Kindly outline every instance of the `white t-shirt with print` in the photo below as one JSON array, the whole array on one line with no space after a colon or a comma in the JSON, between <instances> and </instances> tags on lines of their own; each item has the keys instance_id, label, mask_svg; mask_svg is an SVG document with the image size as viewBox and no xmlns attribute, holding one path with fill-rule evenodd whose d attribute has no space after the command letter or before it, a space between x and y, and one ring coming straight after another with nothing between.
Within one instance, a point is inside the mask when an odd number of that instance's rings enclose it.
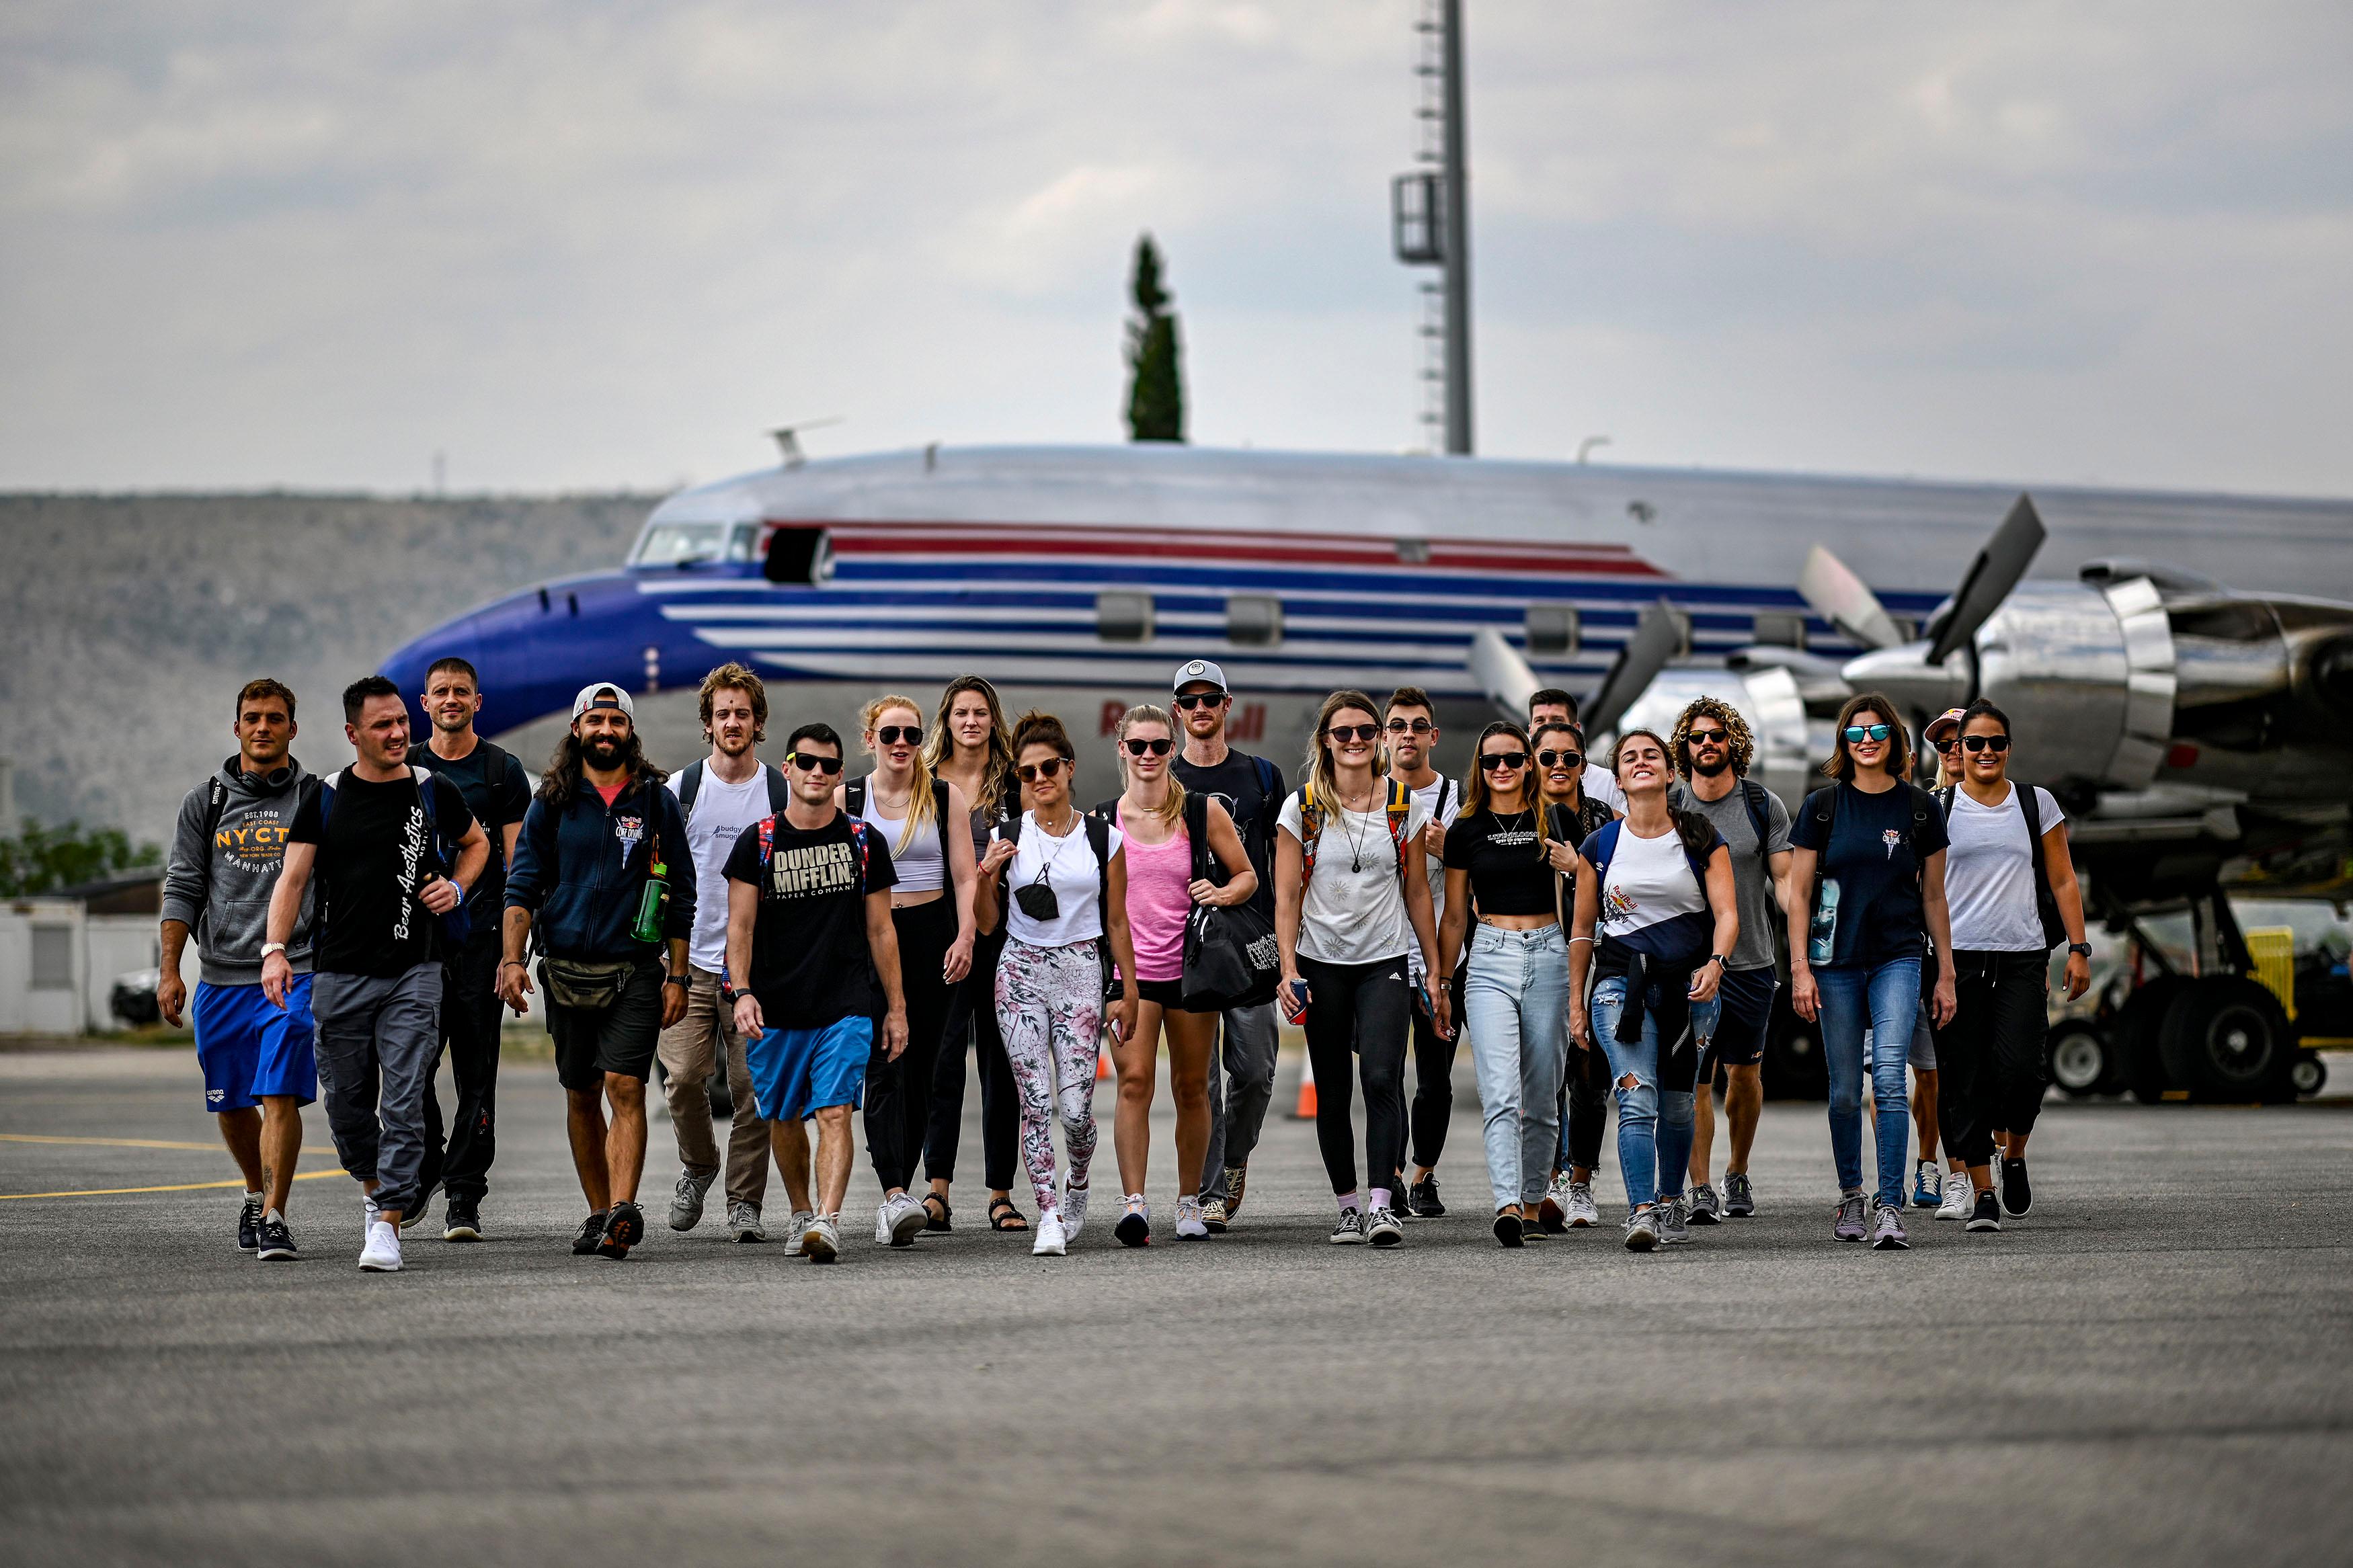
<instances>
[{"instance_id":1,"label":"white t-shirt with print","mask_svg":"<svg viewBox=\"0 0 2353 1568\"><path fill-rule=\"evenodd\" d=\"M1416 806L1427 814L1424 819L1442 828L1451 827L1462 810L1463 793L1461 785L1440 774L1430 784L1409 791ZM1433 935L1444 911L1445 870L1442 857L1425 854L1425 869L1431 895L1433 916ZM1421 978L1421 960L1418 942L1408 942L1409 977L1417 982Z\"/></svg>"},{"instance_id":2,"label":"white t-shirt with print","mask_svg":"<svg viewBox=\"0 0 2353 1568\"><path fill-rule=\"evenodd\" d=\"M687 814L687 837L696 879L696 916L688 945L691 965L714 973L724 968L730 897L723 867L743 831L770 815L768 788L765 766L739 784L721 780L706 763L691 812ZM668 782L673 795L678 794L684 770Z\"/></svg>"},{"instance_id":3,"label":"white t-shirt with print","mask_svg":"<svg viewBox=\"0 0 2353 1568\"><path fill-rule=\"evenodd\" d=\"M1364 814L1332 807L1325 810L1314 871L1305 889L1296 951L1302 955L1333 964L1364 964L1401 957L1419 949L1407 910L1385 803ZM1276 826L1304 846L1305 840L1298 793L1294 791L1286 798ZM1430 821L1428 807L1416 799L1409 807L1406 824L1409 839L1419 836Z\"/></svg>"},{"instance_id":4,"label":"white t-shirt with print","mask_svg":"<svg viewBox=\"0 0 2353 1568\"><path fill-rule=\"evenodd\" d=\"M1956 789L1949 820L1946 882L1954 948L1960 952L2047 952L2037 909L2033 876L2032 848L2014 784L1999 806L1979 805L1964 789ZM2044 832L2065 819L2050 792L2036 787L2036 799Z\"/></svg>"},{"instance_id":5,"label":"white t-shirt with print","mask_svg":"<svg viewBox=\"0 0 2353 1568\"><path fill-rule=\"evenodd\" d=\"M1075 818L1068 834L1058 837L1039 828L1032 813L1022 815L1016 854L1007 869L1005 894L1008 935L1033 947L1061 947L1101 938L1104 932L1100 904L1101 872L1082 820ZM1051 921L1036 921L1019 908L1018 889L1039 882L1041 875L1055 893L1059 914ZM1108 854L1118 855L1125 837L1114 826L1109 829Z\"/></svg>"}]
</instances>

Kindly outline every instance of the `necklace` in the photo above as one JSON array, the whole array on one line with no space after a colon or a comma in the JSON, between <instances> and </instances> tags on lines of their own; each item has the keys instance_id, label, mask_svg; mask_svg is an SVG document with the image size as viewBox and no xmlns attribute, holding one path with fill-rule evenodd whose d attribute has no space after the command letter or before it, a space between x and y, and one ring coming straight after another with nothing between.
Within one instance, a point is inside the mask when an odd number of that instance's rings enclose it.
<instances>
[{"instance_id":1,"label":"necklace","mask_svg":"<svg viewBox=\"0 0 2353 1568\"><path fill-rule=\"evenodd\" d=\"M1368 813L1361 814L1348 811L1344 799L1342 803L1344 817L1346 821L1350 842L1352 864L1352 874L1361 874L1363 868L1361 857L1363 839L1359 832L1356 818Z\"/></svg>"}]
</instances>

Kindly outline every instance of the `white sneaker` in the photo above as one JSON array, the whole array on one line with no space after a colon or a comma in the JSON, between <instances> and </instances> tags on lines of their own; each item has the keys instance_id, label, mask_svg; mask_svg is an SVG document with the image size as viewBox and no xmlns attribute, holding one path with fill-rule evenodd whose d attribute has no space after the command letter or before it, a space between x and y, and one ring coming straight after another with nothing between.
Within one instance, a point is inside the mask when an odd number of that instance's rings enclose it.
<instances>
[{"instance_id":1,"label":"white sneaker","mask_svg":"<svg viewBox=\"0 0 2353 1568\"><path fill-rule=\"evenodd\" d=\"M802 1252L803 1238L811 1225L818 1216L812 1211L794 1211L791 1217L785 1251L786 1256L799 1256Z\"/></svg>"},{"instance_id":2,"label":"white sneaker","mask_svg":"<svg viewBox=\"0 0 2353 1568\"><path fill-rule=\"evenodd\" d=\"M1057 1213L1050 1212L1041 1216L1037 1226L1032 1250L1033 1256L1062 1256L1066 1255L1067 1237L1065 1226Z\"/></svg>"},{"instance_id":3,"label":"white sneaker","mask_svg":"<svg viewBox=\"0 0 2353 1568\"><path fill-rule=\"evenodd\" d=\"M1974 1205L1973 1184L1966 1172L1948 1173L1944 1180L1943 1199L1933 1218L1938 1221L1966 1221L1971 1217Z\"/></svg>"},{"instance_id":4,"label":"white sneaker","mask_svg":"<svg viewBox=\"0 0 2353 1568\"><path fill-rule=\"evenodd\" d=\"M874 1231L874 1240L879 1245L891 1245L892 1240L892 1226L893 1205L887 1196L878 1205Z\"/></svg>"},{"instance_id":5,"label":"white sneaker","mask_svg":"<svg viewBox=\"0 0 2353 1568\"><path fill-rule=\"evenodd\" d=\"M926 1211L902 1192L886 1201L884 1211L888 1218L879 1228L878 1237L895 1248L910 1248L928 1220Z\"/></svg>"},{"instance_id":6,"label":"white sneaker","mask_svg":"<svg viewBox=\"0 0 2353 1568\"><path fill-rule=\"evenodd\" d=\"M811 1264L830 1264L836 1261L839 1251L839 1233L835 1215L811 1214L796 1239L795 1250Z\"/></svg>"},{"instance_id":7,"label":"white sneaker","mask_svg":"<svg viewBox=\"0 0 2353 1568\"><path fill-rule=\"evenodd\" d=\"M1065 1241L1075 1241L1083 1225L1092 1186L1071 1186L1066 1175L1063 1181L1058 1213Z\"/></svg>"},{"instance_id":8,"label":"white sneaker","mask_svg":"<svg viewBox=\"0 0 2353 1568\"><path fill-rule=\"evenodd\" d=\"M1206 1237L1209 1233L1205 1221L1204 1205L1196 1197L1179 1197L1176 1203L1176 1234L1179 1238Z\"/></svg>"},{"instance_id":9,"label":"white sneaker","mask_svg":"<svg viewBox=\"0 0 2353 1568\"><path fill-rule=\"evenodd\" d=\"M364 1230L380 1222L382 1211L373 1194L363 1190Z\"/></svg>"},{"instance_id":10,"label":"white sneaker","mask_svg":"<svg viewBox=\"0 0 2353 1568\"><path fill-rule=\"evenodd\" d=\"M359 1270L372 1272L396 1272L403 1268L398 1229L387 1221L371 1218L367 1227L365 1242L358 1261Z\"/></svg>"},{"instance_id":11,"label":"white sneaker","mask_svg":"<svg viewBox=\"0 0 2353 1568\"><path fill-rule=\"evenodd\" d=\"M1571 1228L1593 1227L1599 1224L1599 1215L1589 1183L1571 1182L1568 1199L1565 1206L1567 1226Z\"/></svg>"}]
</instances>

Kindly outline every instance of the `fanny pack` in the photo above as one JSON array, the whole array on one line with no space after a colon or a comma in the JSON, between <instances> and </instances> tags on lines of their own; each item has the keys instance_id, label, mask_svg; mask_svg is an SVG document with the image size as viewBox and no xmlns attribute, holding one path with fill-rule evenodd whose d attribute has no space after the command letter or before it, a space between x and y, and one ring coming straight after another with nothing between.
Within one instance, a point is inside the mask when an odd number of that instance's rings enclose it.
<instances>
[{"instance_id":1,"label":"fanny pack","mask_svg":"<svg viewBox=\"0 0 2353 1568\"><path fill-rule=\"evenodd\" d=\"M631 973L638 966L638 960L586 961L545 955L540 962L540 977L550 1003L580 1011L602 1011L615 1005Z\"/></svg>"}]
</instances>

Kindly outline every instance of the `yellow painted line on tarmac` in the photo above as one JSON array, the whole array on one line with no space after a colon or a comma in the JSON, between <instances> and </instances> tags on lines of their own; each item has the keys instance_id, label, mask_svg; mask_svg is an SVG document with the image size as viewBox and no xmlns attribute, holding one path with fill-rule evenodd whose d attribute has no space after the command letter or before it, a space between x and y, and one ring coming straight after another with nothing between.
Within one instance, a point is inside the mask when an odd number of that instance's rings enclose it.
<instances>
[{"instance_id":1,"label":"yellow painted line on tarmac","mask_svg":"<svg viewBox=\"0 0 2353 1568\"><path fill-rule=\"evenodd\" d=\"M115 1195L225 1188L244 1188L243 1179L111 1189L100 1189L13 1194L0 1194L0 1201L28 1199L64 1198L97 1195ZM344 1173L339 1168L295 1173L290 1179L298 1181L340 1175Z\"/></svg>"},{"instance_id":2,"label":"yellow painted line on tarmac","mask_svg":"<svg viewBox=\"0 0 2353 1568\"><path fill-rule=\"evenodd\" d=\"M0 1133L0 1141L46 1144L89 1145L200 1151L224 1148L219 1142L206 1142L137 1139Z\"/></svg>"}]
</instances>

